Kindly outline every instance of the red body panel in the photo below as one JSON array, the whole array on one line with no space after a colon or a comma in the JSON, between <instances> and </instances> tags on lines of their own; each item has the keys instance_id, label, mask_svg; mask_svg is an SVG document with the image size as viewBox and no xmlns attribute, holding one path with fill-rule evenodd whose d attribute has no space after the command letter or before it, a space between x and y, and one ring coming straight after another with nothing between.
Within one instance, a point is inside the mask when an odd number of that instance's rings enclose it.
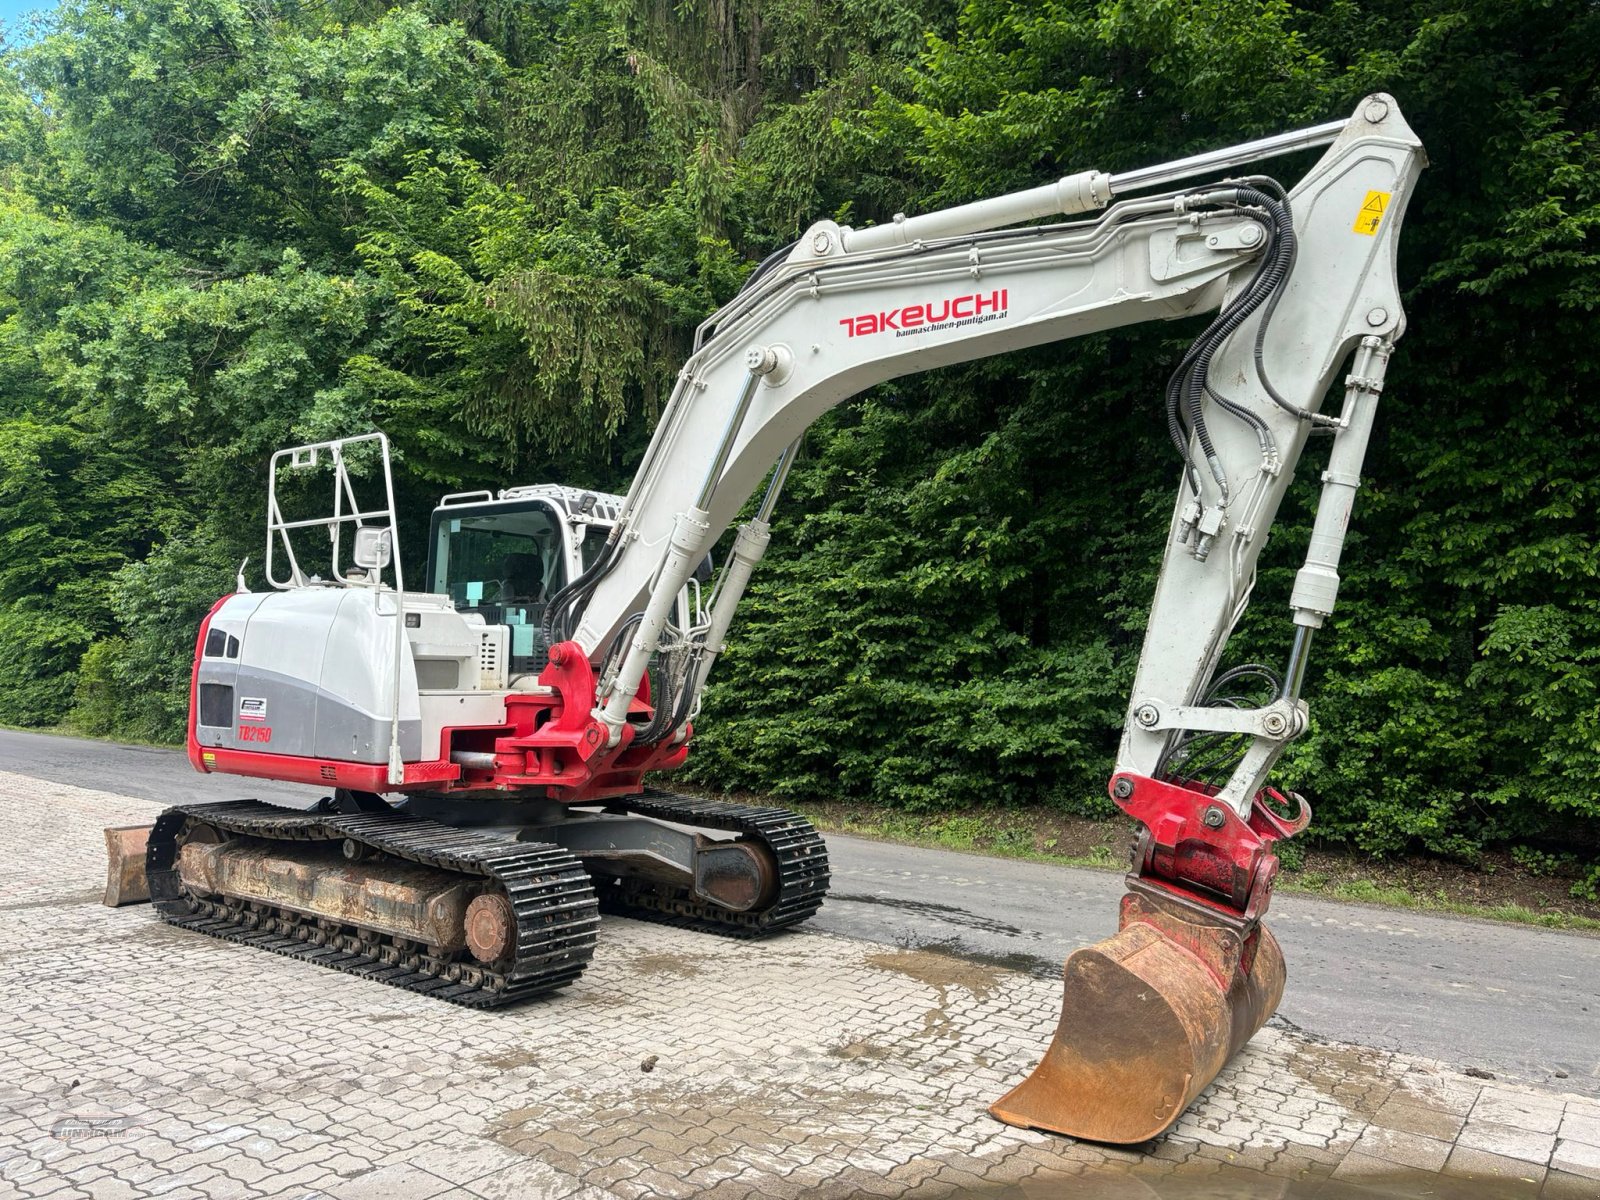
<instances>
[{"instance_id":1,"label":"red body panel","mask_svg":"<svg viewBox=\"0 0 1600 1200\"><path fill-rule=\"evenodd\" d=\"M200 770L210 773L223 773L372 792L416 790L440 790L460 777L461 769L447 759L405 764L405 781L397 787L387 783L387 765L350 762L281 754L263 751L199 747L190 739L190 756Z\"/></svg>"},{"instance_id":2,"label":"red body panel","mask_svg":"<svg viewBox=\"0 0 1600 1200\"><path fill-rule=\"evenodd\" d=\"M197 770L204 772L211 770L202 759L202 748L198 743L196 733L199 698L199 673L203 651L213 617L228 599L229 595L224 595L215 602L200 624L194 652L191 673L191 689L186 731L187 754L191 763Z\"/></svg>"}]
</instances>

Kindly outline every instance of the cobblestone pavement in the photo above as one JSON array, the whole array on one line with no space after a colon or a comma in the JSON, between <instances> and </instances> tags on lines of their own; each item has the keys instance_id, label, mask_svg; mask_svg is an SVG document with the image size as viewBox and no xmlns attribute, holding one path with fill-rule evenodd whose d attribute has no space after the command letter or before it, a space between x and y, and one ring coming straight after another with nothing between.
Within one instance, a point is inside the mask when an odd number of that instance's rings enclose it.
<instances>
[{"instance_id":1,"label":"cobblestone pavement","mask_svg":"<svg viewBox=\"0 0 1600 1200\"><path fill-rule=\"evenodd\" d=\"M907 1196L1084 1197L1315 1196L1329 1200L1382 1195L1600 1197L1600 1102L1466 1077L1425 1059L1318 1041L1272 1026L1258 1034L1166 1138L1133 1152L1007 1129L987 1116L984 1106L1034 1065L1056 1022L1056 984L937 954L800 932L753 944L608 917L592 967L574 987L508 1012L478 1013L161 925L147 907L102 908L103 826L149 822L150 802L0 774L0 1196L324 1196L416 1200L431 1197Z\"/></svg>"}]
</instances>

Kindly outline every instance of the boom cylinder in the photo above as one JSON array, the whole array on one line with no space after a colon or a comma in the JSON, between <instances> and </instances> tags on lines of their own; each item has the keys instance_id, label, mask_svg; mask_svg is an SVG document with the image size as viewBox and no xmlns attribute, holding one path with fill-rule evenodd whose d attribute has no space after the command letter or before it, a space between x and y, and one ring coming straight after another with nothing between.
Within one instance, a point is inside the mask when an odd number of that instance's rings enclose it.
<instances>
[{"instance_id":1,"label":"boom cylinder","mask_svg":"<svg viewBox=\"0 0 1600 1200\"><path fill-rule=\"evenodd\" d=\"M710 504L725 465L763 377L771 373L778 365L777 353L766 347L752 347L745 357L749 369L738 398L728 418L717 450L702 482L697 503L676 518L667 556L657 575L635 637L619 669L611 691L595 714L609 729L611 744L617 743L630 706L675 605L678 592L683 588L703 555L710 537Z\"/></svg>"},{"instance_id":2,"label":"boom cylinder","mask_svg":"<svg viewBox=\"0 0 1600 1200\"><path fill-rule=\"evenodd\" d=\"M703 553L710 529L708 511L692 507L688 512L680 513L675 524L667 557L662 566L635 636L602 708L594 714L611 730L612 745L616 741L626 720L630 704L639 687L651 656L658 647L660 638L675 605L678 591L684 586Z\"/></svg>"},{"instance_id":3,"label":"boom cylinder","mask_svg":"<svg viewBox=\"0 0 1600 1200\"><path fill-rule=\"evenodd\" d=\"M713 597L709 627L704 642L705 652L697 684L702 683L716 657L723 649L734 612L744 593L755 567L764 556L770 543L770 518L800 443L797 438L780 456L755 518L740 527L730 554L730 561Z\"/></svg>"},{"instance_id":4,"label":"boom cylinder","mask_svg":"<svg viewBox=\"0 0 1600 1200\"><path fill-rule=\"evenodd\" d=\"M770 517L802 439L796 439L784 452L775 467L764 497L754 518L740 527L730 554L730 558L712 601L709 624L704 638L702 654L691 684L697 695L726 643L727 632L754 570L764 556L770 543Z\"/></svg>"}]
</instances>

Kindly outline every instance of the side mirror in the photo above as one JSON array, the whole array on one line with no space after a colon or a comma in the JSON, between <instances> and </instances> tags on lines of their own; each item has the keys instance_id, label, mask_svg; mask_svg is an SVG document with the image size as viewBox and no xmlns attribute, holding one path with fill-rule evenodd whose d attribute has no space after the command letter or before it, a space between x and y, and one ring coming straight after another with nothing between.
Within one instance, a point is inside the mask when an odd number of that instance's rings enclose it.
<instances>
[{"instance_id":1,"label":"side mirror","mask_svg":"<svg viewBox=\"0 0 1600 1200\"><path fill-rule=\"evenodd\" d=\"M356 566L366 570L383 569L391 563L393 551L391 529L372 526L363 526L356 529L352 554L353 561Z\"/></svg>"}]
</instances>

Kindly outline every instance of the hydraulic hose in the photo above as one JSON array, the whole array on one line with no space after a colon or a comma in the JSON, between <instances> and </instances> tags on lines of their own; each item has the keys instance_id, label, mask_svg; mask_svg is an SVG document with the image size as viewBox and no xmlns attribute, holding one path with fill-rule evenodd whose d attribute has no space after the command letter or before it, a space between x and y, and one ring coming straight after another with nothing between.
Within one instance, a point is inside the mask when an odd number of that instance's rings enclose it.
<instances>
[{"instance_id":1,"label":"hydraulic hose","mask_svg":"<svg viewBox=\"0 0 1600 1200\"><path fill-rule=\"evenodd\" d=\"M548 646L569 639L577 621L593 592L616 564L620 547L619 526L615 526L599 556L586 570L551 597L541 623L541 632Z\"/></svg>"},{"instance_id":2,"label":"hydraulic hose","mask_svg":"<svg viewBox=\"0 0 1600 1200\"><path fill-rule=\"evenodd\" d=\"M1228 490L1226 478L1205 424L1202 405L1210 362L1218 349L1267 298L1267 288L1277 286L1283 278L1275 273L1273 225L1268 224L1267 258L1238 298L1215 318L1210 326L1194 341L1170 377L1165 391L1169 434L1184 461L1186 480L1197 497L1200 493L1199 480L1189 448L1190 432L1198 443L1227 504ZM1258 197L1271 203L1271 198L1253 189L1237 188L1235 204L1241 208Z\"/></svg>"},{"instance_id":3,"label":"hydraulic hose","mask_svg":"<svg viewBox=\"0 0 1600 1200\"><path fill-rule=\"evenodd\" d=\"M1264 335L1284 284L1292 270L1296 249L1291 215L1287 202L1253 186L1238 186L1226 202L1262 223L1268 236L1263 262L1235 302L1228 306L1193 343L1168 381L1166 393L1169 433L1184 460L1186 480L1197 497L1200 493L1198 476L1189 446L1191 435L1205 458L1219 489L1224 508L1229 502L1229 485L1205 422L1203 403L1208 394L1226 412L1250 425L1266 458L1277 452L1270 431L1259 417L1218 393L1208 381L1211 361L1223 345L1263 304L1267 305L1255 339L1255 360L1258 373L1262 372ZM1263 386L1276 402L1303 417L1310 416L1273 391L1263 372Z\"/></svg>"},{"instance_id":4,"label":"hydraulic hose","mask_svg":"<svg viewBox=\"0 0 1600 1200\"><path fill-rule=\"evenodd\" d=\"M1316 426L1338 426L1338 420L1297 406L1282 395L1273 385L1266 369L1264 358L1264 345L1266 334L1281 297L1281 286L1275 286L1269 297L1254 339L1253 358L1257 376L1264 391L1281 409ZM1285 248L1279 256L1283 259L1282 278L1286 279L1292 270L1297 254L1297 238L1293 228L1291 212L1286 198L1282 203L1273 205L1269 210L1274 214L1276 238Z\"/></svg>"}]
</instances>

